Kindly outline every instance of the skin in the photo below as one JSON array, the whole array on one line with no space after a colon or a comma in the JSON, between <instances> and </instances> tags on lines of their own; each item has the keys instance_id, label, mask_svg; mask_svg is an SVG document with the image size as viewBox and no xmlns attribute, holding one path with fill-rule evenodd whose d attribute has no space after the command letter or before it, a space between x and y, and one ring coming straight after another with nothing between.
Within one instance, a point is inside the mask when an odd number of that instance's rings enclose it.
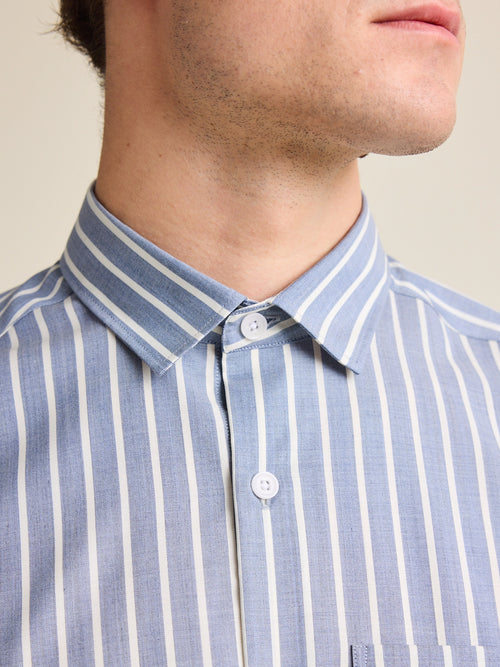
<instances>
[{"instance_id":1,"label":"skin","mask_svg":"<svg viewBox=\"0 0 500 667\"><path fill-rule=\"evenodd\" d=\"M376 22L392 11L421 4L420 0L159 0L108 0L106 15L107 55L105 123L102 154L95 194L112 213L167 252L252 299L263 300L283 289L331 250L344 237L360 213L361 197L357 158L370 152L398 155L430 151L447 139L455 122L455 100L461 70L465 30L463 22L457 38L424 30L410 30ZM457 8L455 0L441 0L446 7Z\"/></svg>"}]
</instances>

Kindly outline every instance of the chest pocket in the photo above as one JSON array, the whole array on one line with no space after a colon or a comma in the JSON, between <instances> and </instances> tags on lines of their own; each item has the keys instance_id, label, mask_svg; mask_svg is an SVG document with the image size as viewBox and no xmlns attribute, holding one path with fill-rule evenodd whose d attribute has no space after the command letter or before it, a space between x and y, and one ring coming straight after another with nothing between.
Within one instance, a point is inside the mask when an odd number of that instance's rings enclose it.
<instances>
[{"instance_id":1,"label":"chest pocket","mask_svg":"<svg viewBox=\"0 0 500 667\"><path fill-rule=\"evenodd\" d=\"M500 646L479 646L455 645L451 646L429 645L416 645L412 646L406 645L376 644L378 645L355 645L351 646L352 654L352 667L500 667Z\"/></svg>"}]
</instances>

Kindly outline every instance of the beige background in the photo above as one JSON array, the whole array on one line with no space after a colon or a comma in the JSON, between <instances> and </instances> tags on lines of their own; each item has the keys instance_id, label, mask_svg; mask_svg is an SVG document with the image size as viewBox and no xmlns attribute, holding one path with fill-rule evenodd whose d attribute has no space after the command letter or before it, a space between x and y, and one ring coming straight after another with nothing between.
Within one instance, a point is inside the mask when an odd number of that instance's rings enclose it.
<instances>
[{"instance_id":1,"label":"beige background","mask_svg":"<svg viewBox=\"0 0 500 667\"><path fill-rule=\"evenodd\" d=\"M24 0L3 5L0 45L2 103L0 109L1 134L0 171L3 216L0 249L0 292L7 289L54 262L60 255L89 183L94 179L97 169L102 117L102 100L97 80L83 58L64 44L57 35L45 34L55 19L56 0ZM454 135L444 146L429 155L407 158L367 157L361 162L363 185L378 224L386 251L408 266L500 310L500 192L499 183L500 137L500 3L496 0L462 0L469 28L465 69L459 96L459 115Z\"/></svg>"}]
</instances>

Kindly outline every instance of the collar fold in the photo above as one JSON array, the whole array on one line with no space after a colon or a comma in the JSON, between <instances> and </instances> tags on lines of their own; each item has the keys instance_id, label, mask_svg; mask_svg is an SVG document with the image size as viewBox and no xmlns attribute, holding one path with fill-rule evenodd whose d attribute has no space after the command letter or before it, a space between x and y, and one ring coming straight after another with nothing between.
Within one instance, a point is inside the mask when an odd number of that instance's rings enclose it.
<instances>
[{"instance_id":1,"label":"collar fold","mask_svg":"<svg viewBox=\"0 0 500 667\"><path fill-rule=\"evenodd\" d=\"M357 221L340 243L326 256L285 290L274 298L273 302L284 310L307 330L326 351L351 370L359 373L387 298L389 282L389 266L387 257L380 242L376 227L366 202L363 197L363 209Z\"/></svg>"},{"instance_id":2,"label":"collar fold","mask_svg":"<svg viewBox=\"0 0 500 667\"><path fill-rule=\"evenodd\" d=\"M244 296L186 265L143 238L113 216L98 201L90 187L61 260L61 269L68 283L83 303L130 348L156 372L162 374L183 354L198 343L238 307L247 302ZM328 353L353 371L359 372L387 296L388 284L387 258L380 244L373 221L364 200L362 213L348 234L330 253L297 280L269 301L280 308L310 333Z\"/></svg>"}]
</instances>

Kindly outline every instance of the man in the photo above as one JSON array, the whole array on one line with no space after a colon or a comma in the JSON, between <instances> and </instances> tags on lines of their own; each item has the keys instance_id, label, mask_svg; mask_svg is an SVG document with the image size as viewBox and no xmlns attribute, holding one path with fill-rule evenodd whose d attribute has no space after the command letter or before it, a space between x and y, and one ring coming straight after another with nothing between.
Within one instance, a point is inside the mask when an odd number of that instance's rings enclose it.
<instances>
[{"instance_id":1,"label":"man","mask_svg":"<svg viewBox=\"0 0 500 667\"><path fill-rule=\"evenodd\" d=\"M1 473L0 664L239 666L500 665L499 491L500 315L405 270L384 254L359 184L357 158L371 151L396 155L432 150L452 130L465 31L455 0L428 4L398 0L225 0L106 0L104 11L100 0L63 0L62 25L67 37L90 56L103 77L106 96L102 160L60 263L1 298L0 349L2 388L0 410Z\"/></svg>"}]
</instances>

